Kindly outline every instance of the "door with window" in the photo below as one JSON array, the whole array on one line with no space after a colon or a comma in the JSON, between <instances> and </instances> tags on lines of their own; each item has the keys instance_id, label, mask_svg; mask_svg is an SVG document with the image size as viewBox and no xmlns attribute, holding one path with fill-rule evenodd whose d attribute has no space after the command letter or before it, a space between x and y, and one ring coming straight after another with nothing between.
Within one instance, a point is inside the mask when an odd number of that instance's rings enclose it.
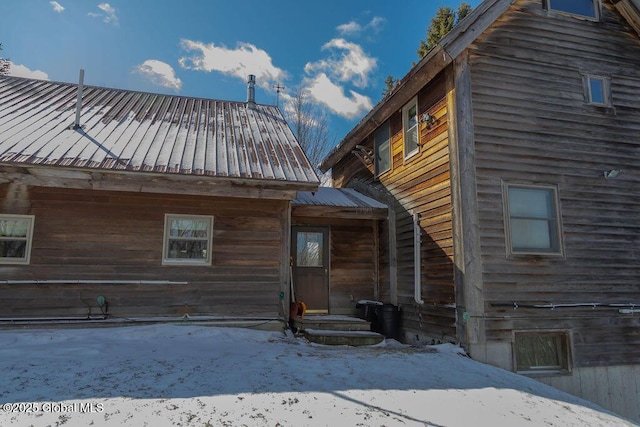
<instances>
[{"instance_id":1,"label":"door with window","mask_svg":"<svg viewBox=\"0 0 640 427\"><path fill-rule=\"evenodd\" d=\"M293 227L292 234L292 275L296 302L304 302L308 313L326 314L329 310L329 282L328 278L329 268L329 237L328 228L320 227Z\"/></svg>"}]
</instances>

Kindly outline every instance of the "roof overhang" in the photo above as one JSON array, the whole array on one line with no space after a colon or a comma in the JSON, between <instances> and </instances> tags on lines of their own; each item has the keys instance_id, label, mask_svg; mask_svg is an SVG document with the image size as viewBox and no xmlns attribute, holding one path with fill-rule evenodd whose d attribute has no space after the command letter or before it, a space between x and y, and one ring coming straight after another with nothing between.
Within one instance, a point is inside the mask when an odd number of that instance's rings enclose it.
<instances>
[{"instance_id":1,"label":"roof overhang","mask_svg":"<svg viewBox=\"0 0 640 427\"><path fill-rule=\"evenodd\" d=\"M297 198L292 201L292 217L322 218L357 219L369 219L380 220L388 218L388 207L384 204L379 202L360 193L353 189L346 188L344 189L321 187L316 191L312 192L299 192Z\"/></svg>"},{"instance_id":2,"label":"roof overhang","mask_svg":"<svg viewBox=\"0 0 640 427\"><path fill-rule=\"evenodd\" d=\"M611 0L615 7L640 36L640 0Z\"/></svg>"},{"instance_id":3,"label":"roof overhang","mask_svg":"<svg viewBox=\"0 0 640 427\"><path fill-rule=\"evenodd\" d=\"M0 163L0 184L13 183L42 187L151 193L250 198L291 200L296 198L298 191L314 191L318 188L317 184L292 182L288 181L214 177L133 171L111 171L91 169L65 168L58 166L20 165Z\"/></svg>"},{"instance_id":4,"label":"roof overhang","mask_svg":"<svg viewBox=\"0 0 640 427\"><path fill-rule=\"evenodd\" d=\"M325 172L334 166L357 145L393 114L404 106L417 92L442 71L459 55L503 13L516 0L486 0L477 7L449 33L422 59L403 78L391 93L373 108L343 139L325 158L319 165L320 171Z\"/></svg>"}]
</instances>

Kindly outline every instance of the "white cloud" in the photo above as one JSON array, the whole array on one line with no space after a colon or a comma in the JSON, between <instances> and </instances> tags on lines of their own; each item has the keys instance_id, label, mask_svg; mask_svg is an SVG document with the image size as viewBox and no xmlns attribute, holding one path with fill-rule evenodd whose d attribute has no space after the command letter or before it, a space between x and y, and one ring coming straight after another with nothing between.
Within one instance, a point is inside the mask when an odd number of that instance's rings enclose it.
<instances>
[{"instance_id":1,"label":"white cloud","mask_svg":"<svg viewBox=\"0 0 640 427\"><path fill-rule=\"evenodd\" d=\"M324 105L336 114L351 119L366 111L370 110L373 106L370 98L350 90L350 96L346 96L344 88L332 82L328 76L324 73L320 73L312 79L310 79L306 82L308 86L308 91L315 100Z\"/></svg>"},{"instance_id":2,"label":"white cloud","mask_svg":"<svg viewBox=\"0 0 640 427\"><path fill-rule=\"evenodd\" d=\"M15 64L9 60L10 64L9 75L19 77L31 78L36 79L45 80L49 80L48 74L40 70L31 70L27 67L19 64Z\"/></svg>"},{"instance_id":3,"label":"white cloud","mask_svg":"<svg viewBox=\"0 0 640 427\"><path fill-rule=\"evenodd\" d=\"M376 58L370 57L365 53L360 45L349 42L342 38L338 38L330 41L323 46L321 50L330 50L334 52L330 58L311 63L305 64L305 71L309 74L324 72L330 76L343 82L352 82L356 87L363 88L368 86L368 76L371 71L375 69L377 62Z\"/></svg>"},{"instance_id":4,"label":"white cloud","mask_svg":"<svg viewBox=\"0 0 640 427\"><path fill-rule=\"evenodd\" d=\"M116 14L116 9L111 6L107 3L100 3L97 7L104 12L104 14L100 13L93 12L89 12L87 15L93 18L103 17L103 22L108 24L111 23L117 26L119 25L119 20Z\"/></svg>"},{"instance_id":5,"label":"white cloud","mask_svg":"<svg viewBox=\"0 0 640 427\"><path fill-rule=\"evenodd\" d=\"M356 22L354 21L350 21L349 23L343 24L338 26L337 29L340 33L344 35L349 34L358 33L362 31L362 26Z\"/></svg>"},{"instance_id":6,"label":"white cloud","mask_svg":"<svg viewBox=\"0 0 640 427\"><path fill-rule=\"evenodd\" d=\"M385 22L384 18L375 16L371 20L371 21L363 26L353 20L345 24L340 25L336 28L340 34L345 35L356 35L369 30L376 32L380 31L381 25Z\"/></svg>"},{"instance_id":7,"label":"white cloud","mask_svg":"<svg viewBox=\"0 0 640 427\"><path fill-rule=\"evenodd\" d=\"M60 13L64 11L65 9L61 4L56 1L50 1L51 6L52 6L54 11L58 13Z\"/></svg>"},{"instance_id":8,"label":"white cloud","mask_svg":"<svg viewBox=\"0 0 640 427\"><path fill-rule=\"evenodd\" d=\"M249 43L239 43L236 49L230 49L223 46L217 46L213 43L207 44L197 41L182 39L181 44L183 49L190 52L194 51L194 55L181 57L179 61L180 66L187 69L209 72L215 71L245 80L249 74L256 75L257 84L265 88L270 88L273 84L284 81L288 76L285 71L273 65L272 59L267 52Z\"/></svg>"},{"instance_id":9,"label":"white cloud","mask_svg":"<svg viewBox=\"0 0 640 427\"><path fill-rule=\"evenodd\" d=\"M154 59L150 59L134 67L134 72L141 74L150 80L153 84L178 91L182 88L182 81L177 77L173 68L167 63Z\"/></svg>"}]
</instances>

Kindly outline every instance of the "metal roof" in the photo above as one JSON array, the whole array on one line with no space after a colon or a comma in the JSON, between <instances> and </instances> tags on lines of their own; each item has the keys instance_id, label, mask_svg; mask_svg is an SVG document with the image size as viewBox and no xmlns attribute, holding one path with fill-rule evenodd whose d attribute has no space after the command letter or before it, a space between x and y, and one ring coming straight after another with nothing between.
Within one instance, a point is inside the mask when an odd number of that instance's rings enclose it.
<instances>
[{"instance_id":1,"label":"metal roof","mask_svg":"<svg viewBox=\"0 0 640 427\"><path fill-rule=\"evenodd\" d=\"M386 205L364 195L353 189L347 188L339 188L319 187L316 192L298 191L296 199L292 201L292 205L330 206L354 208L364 208L387 209Z\"/></svg>"},{"instance_id":2,"label":"metal roof","mask_svg":"<svg viewBox=\"0 0 640 427\"><path fill-rule=\"evenodd\" d=\"M120 170L280 181L318 185L318 178L278 108L274 106L256 105L255 109L247 108L245 103L166 95L90 86L84 86L79 129L73 129L76 111L77 84L72 84L11 77L0 77L0 162L8 164L46 165L107 170Z\"/></svg>"}]
</instances>

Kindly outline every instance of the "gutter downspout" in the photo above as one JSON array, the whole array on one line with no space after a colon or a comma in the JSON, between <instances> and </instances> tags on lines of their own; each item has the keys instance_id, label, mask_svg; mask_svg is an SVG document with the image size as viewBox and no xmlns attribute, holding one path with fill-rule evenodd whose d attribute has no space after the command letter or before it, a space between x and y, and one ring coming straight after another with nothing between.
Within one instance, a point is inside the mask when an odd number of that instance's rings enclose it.
<instances>
[{"instance_id":1,"label":"gutter downspout","mask_svg":"<svg viewBox=\"0 0 640 427\"><path fill-rule=\"evenodd\" d=\"M417 304L421 305L425 304L421 296L421 231L419 221L419 214L413 212L413 220L414 242L414 299Z\"/></svg>"}]
</instances>

